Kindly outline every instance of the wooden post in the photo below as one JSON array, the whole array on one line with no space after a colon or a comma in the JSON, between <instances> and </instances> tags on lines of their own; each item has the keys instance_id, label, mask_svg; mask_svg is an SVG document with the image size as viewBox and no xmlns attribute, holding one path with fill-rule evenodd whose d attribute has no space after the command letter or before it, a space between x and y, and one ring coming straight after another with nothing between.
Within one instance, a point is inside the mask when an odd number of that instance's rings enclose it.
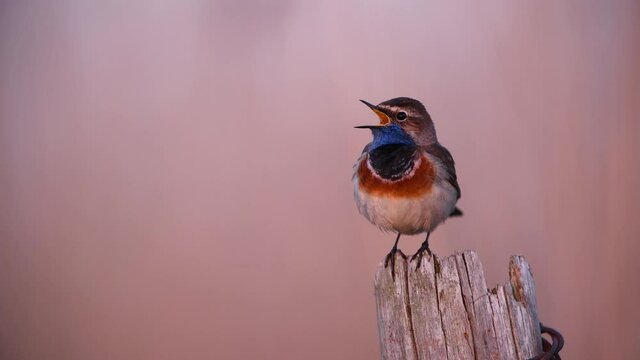
<instances>
[{"instance_id":1,"label":"wooden post","mask_svg":"<svg viewBox=\"0 0 640 360\"><path fill-rule=\"evenodd\" d=\"M375 277L375 287L382 360L412 360L443 359L456 360L475 359L482 360L489 359L512 360L529 359L541 354L543 350L533 279L529 266L522 256L512 256L509 266L510 281L491 290L487 288L482 266L476 253L472 251L467 251L442 258L425 256L420 267L416 270L416 262L409 262L400 254L396 254L395 265L395 281L391 275L391 269L380 266Z\"/></svg>"}]
</instances>

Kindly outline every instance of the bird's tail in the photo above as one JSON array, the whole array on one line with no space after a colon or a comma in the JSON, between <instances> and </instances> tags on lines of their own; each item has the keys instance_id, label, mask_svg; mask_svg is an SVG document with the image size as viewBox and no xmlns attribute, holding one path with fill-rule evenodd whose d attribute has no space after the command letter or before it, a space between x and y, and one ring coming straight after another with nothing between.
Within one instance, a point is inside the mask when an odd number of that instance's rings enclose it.
<instances>
[{"instance_id":1,"label":"bird's tail","mask_svg":"<svg viewBox=\"0 0 640 360\"><path fill-rule=\"evenodd\" d=\"M450 215L450 217L455 217L464 215L463 214L463 212L457 207L455 207L453 211Z\"/></svg>"}]
</instances>

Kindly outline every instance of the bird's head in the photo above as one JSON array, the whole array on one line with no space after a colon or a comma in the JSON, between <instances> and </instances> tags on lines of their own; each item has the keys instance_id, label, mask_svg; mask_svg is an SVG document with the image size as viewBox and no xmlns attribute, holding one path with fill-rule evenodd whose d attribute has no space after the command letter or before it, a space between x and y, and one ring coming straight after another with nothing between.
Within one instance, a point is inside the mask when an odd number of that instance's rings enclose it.
<instances>
[{"instance_id":1,"label":"bird's head","mask_svg":"<svg viewBox=\"0 0 640 360\"><path fill-rule=\"evenodd\" d=\"M373 125L358 126L355 128L368 128L373 130L375 139L376 133L381 133L398 132L394 128L399 129L411 138L413 142L419 145L424 146L437 142L437 139L433 122L429 114L423 104L417 100L405 97L398 97L375 105L363 100L359 100L375 112L379 119L379 124Z\"/></svg>"}]
</instances>

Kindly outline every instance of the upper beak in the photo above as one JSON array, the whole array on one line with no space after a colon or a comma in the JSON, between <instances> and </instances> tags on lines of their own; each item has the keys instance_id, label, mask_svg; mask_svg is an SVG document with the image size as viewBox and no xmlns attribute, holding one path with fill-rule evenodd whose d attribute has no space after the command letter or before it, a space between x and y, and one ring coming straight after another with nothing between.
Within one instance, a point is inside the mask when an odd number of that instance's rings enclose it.
<instances>
[{"instance_id":1,"label":"upper beak","mask_svg":"<svg viewBox=\"0 0 640 360\"><path fill-rule=\"evenodd\" d=\"M389 116L387 115L376 106L366 101L362 100L359 100L366 105L379 116L380 122L378 125L369 125L357 126L354 128L373 128L385 126L391 123Z\"/></svg>"}]
</instances>

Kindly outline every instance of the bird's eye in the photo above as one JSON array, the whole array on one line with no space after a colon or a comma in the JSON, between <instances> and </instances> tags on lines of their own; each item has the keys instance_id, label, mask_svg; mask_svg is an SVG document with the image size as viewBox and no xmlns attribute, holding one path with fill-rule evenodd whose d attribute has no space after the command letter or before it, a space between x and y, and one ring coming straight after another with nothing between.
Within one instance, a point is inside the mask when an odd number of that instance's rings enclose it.
<instances>
[{"instance_id":1,"label":"bird's eye","mask_svg":"<svg viewBox=\"0 0 640 360\"><path fill-rule=\"evenodd\" d=\"M406 120L407 119L407 115L406 112L399 112L396 116L397 120L402 121Z\"/></svg>"}]
</instances>

